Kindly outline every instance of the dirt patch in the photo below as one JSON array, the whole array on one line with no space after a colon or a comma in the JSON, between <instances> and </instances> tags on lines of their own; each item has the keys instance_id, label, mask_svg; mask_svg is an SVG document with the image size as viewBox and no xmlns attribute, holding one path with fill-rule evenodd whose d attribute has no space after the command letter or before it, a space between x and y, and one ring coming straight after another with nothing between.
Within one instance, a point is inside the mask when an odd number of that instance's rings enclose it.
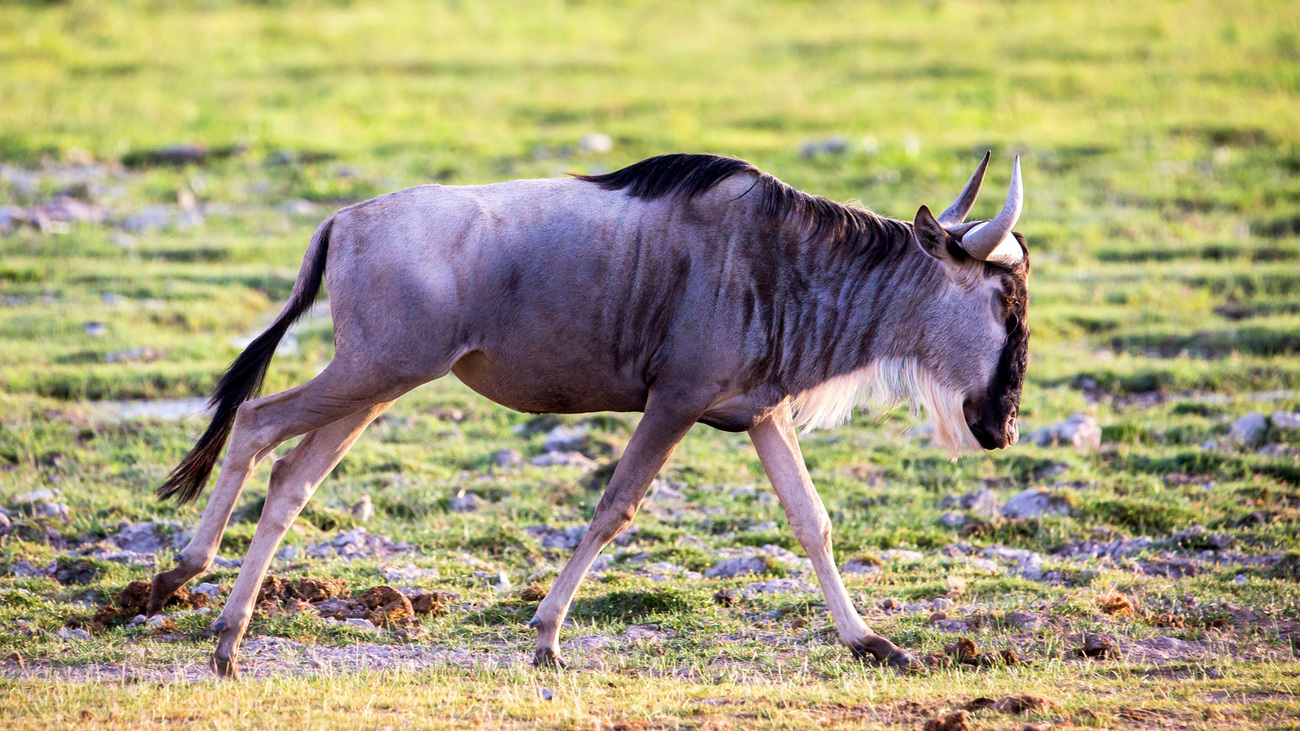
<instances>
[{"instance_id":1,"label":"dirt patch","mask_svg":"<svg viewBox=\"0 0 1300 731\"><path fill-rule=\"evenodd\" d=\"M403 594L390 586L382 585L369 589L358 599L369 611L367 618L378 627L393 628L410 624L415 616L412 602Z\"/></svg>"},{"instance_id":2,"label":"dirt patch","mask_svg":"<svg viewBox=\"0 0 1300 731\"><path fill-rule=\"evenodd\" d=\"M1098 605L1102 612L1108 615L1117 616L1132 616L1135 611L1133 604L1128 598L1112 589L1096 598Z\"/></svg>"},{"instance_id":3,"label":"dirt patch","mask_svg":"<svg viewBox=\"0 0 1300 731\"><path fill-rule=\"evenodd\" d=\"M965 710L960 710L926 721L923 727L923 731L971 731L972 728L969 723L967 718L967 714Z\"/></svg>"},{"instance_id":4,"label":"dirt patch","mask_svg":"<svg viewBox=\"0 0 1300 731\"><path fill-rule=\"evenodd\" d=\"M129 583L121 592L117 602L101 605L91 622L91 627L98 631L108 627L126 623L138 615L145 615L150 591L150 581L138 580ZM192 593L182 587L164 603L164 609L179 610L191 610L207 607L210 597L205 593Z\"/></svg>"},{"instance_id":5,"label":"dirt patch","mask_svg":"<svg viewBox=\"0 0 1300 731\"><path fill-rule=\"evenodd\" d=\"M983 652L974 641L966 637L962 637L944 647L944 656L959 664L982 667L997 666L1003 665L1008 666L1021 664L1021 660L1015 651L1009 648L991 652Z\"/></svg>"},{"instance_id":6,"label":"dirt patch","mask_svg":"<svg viewBox=\"0 0 1300 731\"><path fill-rule=\"evenodd\" d=\"M1043 712L1054 707L1053 702L1038 696L1026 694L1005 696L992 706L994 710L1011 715L1018 715Z\"/></svg>"}]
</instances>

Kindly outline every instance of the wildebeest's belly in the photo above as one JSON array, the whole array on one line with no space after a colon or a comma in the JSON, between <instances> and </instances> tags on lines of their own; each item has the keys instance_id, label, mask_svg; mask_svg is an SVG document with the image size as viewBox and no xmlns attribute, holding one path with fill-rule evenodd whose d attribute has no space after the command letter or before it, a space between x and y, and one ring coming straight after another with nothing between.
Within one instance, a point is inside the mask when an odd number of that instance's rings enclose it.
<instances>
[{"instance_id":1,"label":"wildebeest's belly","mask_svg":"<svg viewBox=\"0 0 1300 731\"><path fill-rule=\"evenodd\" d=\"M644 409L647 394L643 387L622 380L581 359L545 357L541 354L513 353L509 359L500 359L477 349L465 355L454 364L452 371L463 382L476 392L500 404L519 411L534 413L583 413L599 411L640 411Z\"/></svg>"}]
</instances>

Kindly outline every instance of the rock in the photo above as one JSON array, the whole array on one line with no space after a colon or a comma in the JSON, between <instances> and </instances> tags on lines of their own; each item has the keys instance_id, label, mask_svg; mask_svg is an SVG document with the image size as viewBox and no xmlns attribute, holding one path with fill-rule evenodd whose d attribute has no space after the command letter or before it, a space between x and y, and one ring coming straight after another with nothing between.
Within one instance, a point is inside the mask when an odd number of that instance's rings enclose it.
<instances>
[{"instance_id":1,"label":"rock","mask_svg":"<svg viewBox=\"0 0 1300 731\"><path fill-rule=\"evenodd\" d=\"M189 591L192 594L204 594L208 596L211 601L220 598L220 587L212 583L205 582L199 584Z\"/></svg>"},{"instance_id":2,"label":"rock","mask_svg":"<svg viewBox=\"0 0 1300 731\"><path fill-rule=\"evenodd\" d=\"M548 525L528 527L525 532L537 538L543 548L562 550L572 550L577 547L588 530L588 526L584 525L577 526L567 529L555 529Z\"/></svg>"},{"instance_id":3,"label":"rock","mask_svg":"<svg viewBox=\"0 0 1300 731\"><path fill-rule=\"evenodd\" d=\"M645 625L631 625L627 627L623 635L624 639L635 642L640 641L659 642L663 640L672 638L675 634L670 630L663 629L653 624Z\"/></svg>"},{"instance_id":4,"label":"rock","mask_svg":"<svg viewBox=\"0 0 1300 731\"><path fill-rule=\"evenodd\" d=\"M1101 428L1095 418L1086 414L1076 413L1064 421L1049 427L1037 430L1026 437L1026 441L1045 447L1061 445L1068 445L1080 450L1100 448L1101 438Z\"/></svg>"},{"instance_id":5,"label":"rock","mask_svg":"<svg viewBox=\"0 0 1300 731\"><path fill-rule=\"evenodd\" d=\"M724 560L715 564L704 572L705 576L709 578L731 578L737 576L749 574L760 574L766 572L769 568L767 560L761 557L737 557Z\"/></svg>"},{"instance_id":6,"label":"rock","mask_svg":"<svg viewBox=\"0 0 1300 731\"><path fill-rule=\"evenodd\" d=\"M30 503L45 502L53 500L57 495L56 491L49 489L40 489L26 493L15 495L12 499L12 503Z\"/></svg>"},{"instance_id":7,"label":"rock","mask_svg":"<svg viewBox=\"0 0 1300 731\"><path fill-rule=\"evenodd\" d=\"M880 558L890 562L911 563L922 561L925 555L917 551L904 549L889 549L879 553Z\"/></svg>"},{"instance_id":8,"label":"rock","mask_svg":"<svg viewBox=\"0 0 1300 731\"><path fill-rule=\"evenodd\" d=\"M661 479L657 479L652 482L650 495L650 499L655 502L684 501L686 497L682 492L670 486L666 480ZM774 529L776 524L772 524Z\"/></svg>"},{"instance_id":9,"label":"rock","mask_svg":"<svg viewBox=\"0 0 1300 731\"><path fill-rule=\"evenodd\" d=\"M275 554L277 559L288 562L296 559L298 555L298 547L293 545L286 545L279 549L279 551Z\"/></svg>"},{"instance_id":10,"label":"rock","mask_svg":"<svg viewBox=\"0 0 1300 731\"><path fill-rule=\"evenodd\" d=\"M972 557L967 560L968 565L978 570L996 573L1001 573L1002 567L995 561L988 559L976 557Z\"/></svg>"},{"instance_id":11,"label":"rock","mask_svg":"<svg viewBox=\"0 0 1300 731\"><path fill-rule=\"evenodd\" d=\"M1046 619L1040 614L1021 611L1013 611L1006 614L1004 619L1007 624L1018 629L1031 631L1041 629L1047 625Z\"/></svg>"},{"instance_id":12,"label":"rock","mask_svg":"<svg viewBox=\"0 0 1300 731\"><path fill-rule=\"evenodd\" d=\"M129 232L139 232L149 229L158 229L167 226L170 221L170 212L165 206L155 205L146 208L121 220L119 226Z\"/></svg>"},{"instance_id":13,"label":"rock","mask_svg":"<svg viewBox=\"0 0 1300 731\"><path fill-rule=\"evenodd\" d=\"M802 593L815 593L817 588L799 579L787 578L781 578L760 582L751 583L742 590L742 595L751 596L757 594Z\"/></svg>"},{"instance_id":14,"label":"rock","mask_svg":"<svg viewBox=\"0 0 1300 731\"><path fill-rule=\"evenodd\" d=\"M361 495L360 500L349 509L355 519L361 522L368 522L374 516L374 508L371 498L368 493Z\"/></svg>"},{"instance_id":15,"label":"rock","mask_svg":"<svg viewBox=\"0 0 1300 731\"><path fill-rule=\"evenodd\" d=\"M1300 430L1300 413L1292 412L1279 411L1274 412L1270 418L1270 422L1273 428L1283 431L1295 431Z\"/></svg>"},{"instance_id":16,"label":"rock","mask_svg":"<svg viewBox=\"0 0 1300 731\"><path fill-rule=\"evenodd\" d=\"M70 512L67 505L62 503L41 503L37 510L37 514L46 517L62 520L66 520L70 518Z\"/></svg>"},{"instance_id":17,"label":"rock","mask_svg":"<svg viewBox=\"0 0 1300 731\"><path fill-rule=\"evenodd\" d=\"M1254 448L1263 443L1267 435L1269 423L1262 413L1252 412L1235 421L1228 432L1228 437L1239 442L1248 448Z\"/></svg>"},{"instance_id":18,"label":"rock","mask_svg":"<svg viewBox=\"0 0 1300 731\"><path fill-rule=\"evenodd\" d=\"M584 427L569 428L562 425L556 427L549 432L543 443L543 450L547 452L572 452L580 450L590 431Z\"/></svg>"},{"instance_id":19,"label":"rock","mask_svg":"<svg viewBox=\"0 0 1300 731\"><path fill-rule=\"evenodd\" d=\"M1009 519L1027 519L1038 518L1051 515L1067 515L1071 509L1069 503L1065 498L1057 496L1044 488L1030 488L1013 496L1002 509L1002 515Z\"/></svg>"},{"instance_id":20,"label":"rock","mask_svg":"<svg viewBox=\"0 0 1300 731\"><path fill-rule=\"evenodd\" d=\"M804 158L812 158L823 154L830 155L836 155L841 154L847 150L848 146L847 138L842 135L833 135L823 139L807 141L802 145L800 153Z\"/></svg>"},{"instance_id":21,"label":"rock","mask_svg":"<svg viewBox=\"0 0 1300 731\"><path fill-rule=\"evenodd\" d=\"M448 509L452 512L460 513L477 512L484 501L475 493L466 493L450 498L448 505Z\"/></svg>"},{"instance_id":22,"label":"rock","mask_svg":"<svg viewBox=\"0 0 1300 731\"><path fill-rule=\"evenodd\" d=\"M376 625L368 619L360 618L347 618L344 623L351 627L364 631L377 631Z\"/></svg>"},{"instance_id":23,"label":"rock","mask_svg":"<svg viewBox=\"0 0 1300 731\"><path fill-rule=\"evenodd\" d=\"M160 353L152 347L135 347L124 350L107 353L104 357L106 363L121 363L152 362L156 360L160 357Z\"/></svg>"},{"instance_id":24,"label":"rock","mask_svg":"<svg viewBox=\"0 0 1300 731\"><path fill-rule=\"evenodd\" d=\"M426 569L417 567L412 563L408 562L401 568L385 567L382 572L385 578L391 582L408 582L439 578L439 573L436 569L430 568Z\"/></svg>"},{"instance_id":25,"label":"rock","mask_svg":"<svg viewBox=\"0 0 1300 731\"><path fill-rule=\"evenodd\" d=\"M754 497L757 493L755 486L746 485L731 488L729 492L730 496L735 497Z\"/></svg>"},{"instance_id":26,"label":"rock","mask_svg":"<svg viewBox=\"0 0 1300 731\"><path fill-rule=\"evenodd\" d=\"M358 527L350 531L340 533L331 541L310 545L305 549L308 555L318 558L328 558L332 553L350 560L365 557L386 557L406 553L415 549L412 544L405 542L395 542L383 536L369 533L363 528Z\"/></svg>"},{"instance_id":27,"label":"rock","mask_svg":"<svg viewBox=\"0 0 1300 731\"><path fill-rule=\"evenodd\" d=\"M597 465L593 460L578 452L549 452L533 458L529 463L533 466L541 467L560 466L573 466L585 469L594 469Z\"/></svg>"},{"instance_id":28,"label":"rock","mask_svg":"<svg viewBox=\"0 0 1300 731\"><path fill-rule=\"evenodd\" d=\"M955 511L948 511L939 518L940 523L952 529L958 529L967 521L962 514Z\"/></svg>"},{"instance_id":29,"label":"rock","mask_svg":"<svg viewBox=\"0 0 1300 731\"><path fill-rule=\"evenodd\" d=\"M938 611L944 611L952 609L954 607L954 603L950 600L946 598L941 597L932 600L931 605L933 610Z\"/></svg>"},{"instance_id":30,"label":"rock","mask_svg":"<svg viewBox=\"0 0 1300 731\"><path fill-rule=\"evenodd\" d=\"M494 466L502 468L515 467L521 465L523 460L522 456L517 450L511 449L502 449L493 453L492 458Z\"/></svg>"},{"instance_id":31,"label":"rock","mask_svg":"<svg viewBox=\"0 0 1300 731\"><path fill-rule=\"evenodd\" d=\"M8 571L10 575L16 578L28 578L45 577L51 575L57 567L57 563L52 563L47 567L41 568L25 560L12 563L8 566Z\"/></svg>"},{"instance_id":32,"label":"rock","mask_svg":"<svg viewBox=\"0 0 1300 731\"><path fill-rule=\"evenodd\" d=\"M720 606L725 607L730 607L734 605L736 597L733 591L724 588L717 591L713 596L713 601Z\"/></svg>"},{"instance_id":33,"label":"rock","mask_svg":"<svg viewBox=\"0 0 1300 731\"><path fill-rule=\"evenodd\" d=\"M0 530L6 529L11 526L11 521L9 517L4 513L0 513Z\"/></svg>"},{"instance_id":34,"label":"rock","mask_svg":"<svg viewBox=\"0 0 1300 731\"><path fill-rule=\"evenodd\" d=\"M969 510L977 516L989 520L997 517L1001 508L997 493L989 489L983 489L960 496L959 505L963 508Z\"/></svg>"},{"instance_id":35,"label":"rock","mask_svg":"<svg viewBox=\"0 0 1300 731\"><path fill-rule=\"evenodd\" d=\"M81 641L86 641L91 639L91 635L86 630L80 629L70 629L65 627L59 630L58 635L60 638L67 639L73 639Z\"/></svg>"},{"instance_id":36,"label":"rock","mask_svg":"<svg viewBox=\"0 0 1300 731\"><path fill-rule=\"evenodd\" d=\"M176 521L147 521L133 524L120 524L120 531L108 539L124 551L142 554L152 554L167 546L175 547L174 536L182 526Z\"/></svg>"},{"instance_id":37,"label":"rock","mask_svg":"<svg viewBox=\"0 0 1300 731\"><path fill-rule=\"evenodd\" d=\"M612 138L608 135L600 133L592 133L585 136L579 141L578 146L582 150L595 153L607 153L612 151L613 143Z\"/></svg>"},{"instance_id":38,"label":"rock","mask_svg":"<svg viewBox=\"0 0 1300 731\"><path fill-rule=\"evenodd\" d=\"M1118 648L1113 638L1108 635L1089 633L1084 636L1083 646L1078 650L1082 656L1098 659L1104 659L1118 656Z\"/></svg>"},{"instance_id":39,"label":"rock","mask_svg":"<svg viewBox=\"0 0 1300 731\"><path fill-rule=\"evenodd\" d=\"M861 559L852 559L844 564L841 568L841 573L868 575L880 572L880 565L872 561Z\"/></svg>"}]
</instances>

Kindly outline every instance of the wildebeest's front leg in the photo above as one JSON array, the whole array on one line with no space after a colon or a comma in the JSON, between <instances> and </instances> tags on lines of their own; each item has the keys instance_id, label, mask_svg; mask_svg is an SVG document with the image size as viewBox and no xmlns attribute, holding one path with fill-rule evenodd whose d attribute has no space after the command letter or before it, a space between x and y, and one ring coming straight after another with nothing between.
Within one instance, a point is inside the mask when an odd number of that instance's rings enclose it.
<instances>
[{"instance_id":1,"label":"wildebeest's front leg","mask_svg":"<svg viewBox=\"0 0 1300 731\"><path fill-rule=\"evenodd\" d=\"M630 525L654 478L682 438L703 412L681 408L681 402L671 397L658 397L652 393L644 415L595 510L589 530L539 606L529 626L537 628L538 633L534 664L538 666L563 666L558 647L558 634L576 590L602 549Z\"/></svg>"},{"instance_id":2,"label":"wildebeest's front leg","mask_svg":"<svg viewBox=\"0 0 1300 731\"><path fill-rule=\"evenodd\" d=\"M287 455L274 465L261 517L238 577L222 611L210 628L218 640L212 659L213 668L221 677L235 677L237 673L237 655L239 644L251 618L258 592L270 562L282 539L319 484L339 462L369 423L391 405L391 401L372 406L311 432Z\"/></svg>"},{"instance_id":3,"label":"wildebeest's front leg","mask_svg":"<svg viewBox=\"0 0 1300 731\"><path fill-rule=\"evenodd\" d=\"M917 669L920 665L913 657L885 638L872 632L858 614L843 583L833 558L830 520L808 473L802 457L788 407L783 406L750 430L749 434L797 538L809 557L840 635L858 657L867 658L901 669Z\"/></svg>"}]
</instances>

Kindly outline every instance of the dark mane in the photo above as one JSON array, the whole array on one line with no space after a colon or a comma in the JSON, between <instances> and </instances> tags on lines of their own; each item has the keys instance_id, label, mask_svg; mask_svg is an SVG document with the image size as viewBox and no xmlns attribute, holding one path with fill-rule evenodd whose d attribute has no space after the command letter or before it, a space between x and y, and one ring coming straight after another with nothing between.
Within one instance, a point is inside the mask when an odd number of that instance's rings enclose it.
<instances>
[{"instance_id":1,"label":"dark mane","mask_svg":"<svg viewBox=\"0 0 1300 731\"><path fill-rule=\"evenodd\" d=\"M723 181L737 174L752 173L759 177L755 184L761 193L761 212L772 220L783 221L794 220L803 231L808 241L828 244L837 248L844 246L856 253L870 251L881 259L896 246L880 246L882 242L905 244L911 239L908 224L878 216L866 210L842 204L795 189L744 160L707 154L670 154L648 158L611 173L596 175L574 175L579 179L593 183L607 190L625 190L634 197L650 200L672 195L681 195L689 198L707 192Z\"/></svg>"},{"instance_id":2,"label":"dark mane","mask_svg":"<svg viewBox=\"0 0 1300 731\"><path fill-rule=\"evenodd\" d=\"M746 161L708 154L670 154L648 158L613 172L599 175L574 175L579 179L594 183L607 190L627 189L630 196L651 200L670 195L683 195L691 197L707 192L722 181L737 174L747 172L762 175L760 170Z\"/></svg>"}]
</instances>

